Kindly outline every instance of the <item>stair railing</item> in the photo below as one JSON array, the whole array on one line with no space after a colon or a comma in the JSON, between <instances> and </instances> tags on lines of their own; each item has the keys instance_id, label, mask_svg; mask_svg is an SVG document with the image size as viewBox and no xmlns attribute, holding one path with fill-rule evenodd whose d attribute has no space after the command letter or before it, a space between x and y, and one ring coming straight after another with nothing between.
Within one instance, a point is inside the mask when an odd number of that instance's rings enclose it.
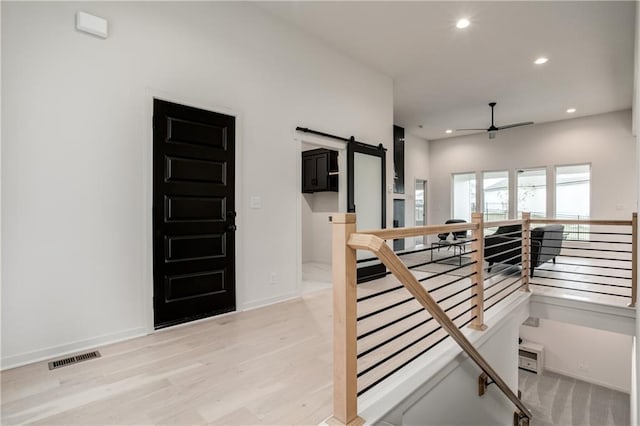
<instances>
[{"instance_id":1,"label":"stair railing","mask_svg":"<svg viewBox=\"0 0 640 426\"><path fill-rule=\"evenodd\" d=\"M366 250L372 252L440 325L478 366L497 386L517 408L516 418L527 424L532 415L530 411L493 368L475 348L446 313L387 244L384 240L430 235L446 232L471 231L472 257L477 261L472 265L475 271L471 280L477 288L471 300L474 317L470 327L480 330L486 329L483 320L483 299L482 286L483 253L482 249L484 228L481 213L474 213L472 223L418 227L356 232L356 215L351 213L333 215L333 275L334 365L333 424L352 425L362 424L364 420L358 417L357 402L357 325L356 250Z\"/></svg>"},{"instance_id":2,"label":"stair railing","mask_svg":"<svg viewBox=\"0 0 640 426\"><path fill-rule=\"evenodd\" d=\"M352 213L333 215L333 277L334 365L333 424L354 425L364 422L358 416L358 337L358 301L375 297L384 298L404 287L442 328L480 368L487 377L481 377L481 385L491 379L517 408L513 423L527 425L532 416L529 410L473 346L454 322L460 315L451 319L447 313L452 307L444 309L438 303L451 297L436 300L421 282L432 277L418 280L411 271L390 248L385 240L467 231L471 231L471 238L464 242L470 249L465 252L471 256L471 262L451 269L469 268L471 272L453 280L459 284L461 280L467 280L472 284L455 293L463 297L463 292L471 288L471 295L453 306L457 309L468 302L469 306L466 311L472 318L463 324L480 331L485 330L484 311L517 291L530 291L530 286L536 286L536 291L543 286L573 291L577 289L557 284L545 284L537 281L541 279L553 279L548 270L532 264L531 225L554 224L577 225L561 237L569 252L562 255L587 260L617 260L606 253L628 256L629 267L601 266L597 267L629 271L628 295L619 295L630 299L630 306L635 306L637 299L638 227L637 214L633 213L631 220L549 219L533 219L525 212L522 219L484 222L482 213L473 213L471 223L360 231L356 232L356 215ZM357 278L357 250L371 251L402 284L358 299L356 284ZM511 225L521 225L515 232L503 234L513 240L503 243L506 251L511 251L507 258L497 262L504 272L491 272L491 266L484 268L485 260L491 261L490 256L485 259L485 237L485 229ZM601 248L579 246L582 244L604 244L628 247L623 249L603 248L604 255L592 255ZM594 229L598 226L631 227L627 232ZM588 272L587 276L619 278L610 274ZM390 308L405 303L408 299L402 299ZM578 250L588 251L586 255L576 254ZM386 309L363 315L369 317ZM398 367L377 382L403 367ZM571 272L557 268L566 275ZM546 247L537 243L540 251ZM433 274L440 277L447 272ZM609 294L600 291L590 293ZM387 324L373 330L383 329ZM485 297L485 290L491 293ZM530 274L535 266L535 274ZM576 282L570 278L566 282ZM538 270L544 273L539 277ZM584 238L578 234L589 235Z\"/></svg>"}]
</instances>

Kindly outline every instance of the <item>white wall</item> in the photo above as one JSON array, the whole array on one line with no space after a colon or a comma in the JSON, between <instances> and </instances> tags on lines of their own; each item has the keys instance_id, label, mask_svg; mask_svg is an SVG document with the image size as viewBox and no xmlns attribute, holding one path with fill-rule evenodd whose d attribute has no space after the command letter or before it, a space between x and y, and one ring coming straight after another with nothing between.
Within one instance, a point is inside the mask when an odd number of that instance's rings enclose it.
<instances>
[{"instance_id":1,"label":"white wall","mask_svg":"<svg viewBox=\"0 0 640 426\"><path fill-rule=\"evenodd\" d=\"M293 129L298 125L374 143L392 144L392 81L247 4L202 2L186 3L12 3L2 2L2 131L3 145L2 168L2 261L2 363L3 367L149 331L151 312L151 107L153 94L163 94L166 98L237 115L238 145L237 160L238 260L237 283L238 305L241 309L296 296L296 237L299 147L293 141ZM74 31L74 13L80 9L109 19L111 35L106 41ZM262 209L249 209L249 197L262 196ZM271 272L278 276L277 284L268 284Z\"/></svg>"},{"instance_id":2,"label":"white wall","mask_svg":"<svg viewBox=\"0 0 640 426\"><path fill-rule=\"evenodd\" d=\"M405 200L405 227L415 226L415 180L420 179L427 180L427 197L430 191L429 184L429 143L424 139L409 133L405 129L405 194L387 194L388 197ZM405 248L410 248L414 246L415 239L412 238L405 241ZM387 155L392 158L392 153ZM394 214L391 209L391 216Z\"/></svg>"},{"instance_id":3,"label":"white wall","mask_svg":"<svg viewBox=\"0 0 640 426\"><path fill-rule=\"evenodd\" d=\"M522 325L520 329L520 337L526 340L544 345L544 368L561 374L629 393L631 388L632 336L625 335L551 320L540 319L540 327L533 327Z\"/></svg>"},{"instance_id":4,"label":"white wall","mask_svg":"<svg viewBox=\"0 0 640 426\"><path fill-rule=\"evenodd\" d=\"M595 219L629 219L636 208L637 187L636 183L635 142L631 134L631 112L627 110L501 131L495 139L489 140L485 133L461 137L430 141L430 171L431 181L430 224L442 223L450 217L451 201L451 174L460 172L510 170L512 177L516 170L544 166L548 166L548 176L556 165L587 163L592 164L591 187L591 217ZM552 182L547 178L548 201L553 202ZM553 214L552 204L548 209L548 214Z\"/></svg>"},{"instance_id":5,"label":"white wall","mask_svg":"<svg viewBox=\"0 0 640 426\"><path fill-rule=\"evenodd\" d=\"M302 262L317 262L327 264L331 264L332 232L329 220L331 214L339 211L338 204L338 192L319 192L311 194L303 194L301 202L302 206Z\"/></svg>"}]
</instances>

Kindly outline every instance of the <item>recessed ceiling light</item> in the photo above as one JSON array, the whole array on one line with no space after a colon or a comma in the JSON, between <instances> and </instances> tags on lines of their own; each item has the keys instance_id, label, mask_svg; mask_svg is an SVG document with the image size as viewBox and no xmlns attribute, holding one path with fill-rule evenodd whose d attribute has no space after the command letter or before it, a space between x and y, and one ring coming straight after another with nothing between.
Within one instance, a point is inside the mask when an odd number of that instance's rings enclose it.
<instances>
[{"instance_id":1,"label":"recessed ceiling light","mask_svg":"<svg viewBox=\"0 0 640 426\"><path fill-rule=\"evenodd\" d=\"M445 130L445 133L450 134L452 133L452 129L449 129Z\"/></svg>"},{"instance_id":2,"label":"recessed ceiling light","mask_svg":"<svg viewBox=\"0 0 640 426\"><path fill-rule=\"evenodd\" d=\"M462 18L457 21L456 26L458 29L462 29L466 28L470 25L470 21L466 18Z\"/></svg>"},{"instance_id":3,"label":"recessed ceiling light","mask_svg":"<svg viewBox=\"0 0 640 426\"><path fill-rule=\"evenodd\" d=\"M534 62L534 64L538 65L545 64L547 61L548 63L548 58L544 57L538 57Z\"/></svg>"},{"instance_id":4,"label":"recessed ceiling light","mask_svg":"<svg viewBox=\"0 0 640 426\"><path fill-rule=\"evenodd\" d=\"M570 108L565 111L570 114L572 113L575 113L576 112L576 108Z\"/></svg>"}]
</instances>

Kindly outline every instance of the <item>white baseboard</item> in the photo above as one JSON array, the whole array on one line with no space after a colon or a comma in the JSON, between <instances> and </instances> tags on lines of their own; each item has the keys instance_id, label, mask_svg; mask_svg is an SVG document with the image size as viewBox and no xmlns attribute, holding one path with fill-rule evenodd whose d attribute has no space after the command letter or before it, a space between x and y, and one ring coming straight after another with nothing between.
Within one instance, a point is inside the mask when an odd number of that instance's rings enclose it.
<instances>
[{"instance_id":1,"label":"white baseboard","mask_svg":"<svg viewBox=\"0 0 640 426\"><path fill-rule=\"evenodd\" d=\"M286 294L267 298L260 299L253 301L244 303L238 306L238 311L244 311L251 310L271 305L277 303L283 302L296 299L301 296L296 292Z\"/></svg>"},{"instance_id":2,"label":"white baseboard","mask_svg":"<svg viewBox=\"0 0 640 426\"><path fill-rule=\"evenodd\" d=\"M51 347L35 351L5 357L1 358L0 371L25 365L78 352L96 348L96 347L119 342L133 338L143 336L148 334L148 330L142 327L104 335L74 342Z\"/></svg>"},{"instance_id":3,"label":"white baseboard","mask_svg":"<svg viewBox=\"0 0 640 426\"><path fill-rule=\"evenodd\" d=\"M544 370L583 381L589 383L601 386L610 389L629 394L630 390L602 381L596 379L560 369L550 368L544 365Z\"/></svg>"},{"instance_id":4,"label":"white baseboard","mask_svg":"<svg viewBox=\"0 0 640 426\"><path fill-rule=\"evenodd\" d=\"M65 344L55 346L35 351L4 357L0 360L0 371L22 366L27 364L64 356L70 354L91 349L95 349L96 347L119 342L133 338L147 335L156 331L149 330L144 327L132 329ZM244 311L251 310L299 298L299 294L293 292L286 294L257 300L239 305L237 310L223 315L232 315L240 311ZM192 325L196 322L214 320L220 318L220 315L178 325L179 326ZM169 330L177 326L159 330Z\"/></svg>"}]
</instances>

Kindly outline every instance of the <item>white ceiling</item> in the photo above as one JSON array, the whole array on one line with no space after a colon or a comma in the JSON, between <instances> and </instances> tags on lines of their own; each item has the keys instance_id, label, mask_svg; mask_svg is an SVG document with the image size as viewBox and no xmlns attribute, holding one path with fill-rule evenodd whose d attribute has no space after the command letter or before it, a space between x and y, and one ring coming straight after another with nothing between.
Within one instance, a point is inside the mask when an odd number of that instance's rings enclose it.
<instances>
[{"instance_id":1,"label":"white ceiling","mask_svg":"<svg viewBox=\"0 0 640 426\"><path fill-rule=\"evenodd\" d=\"M443 130L450 128L487 128L490 123L489 101L496 101L496 126L525 121L546 122L630 108L632 103L635 2L398 2L338 2L259 2L260 7L312 34L352 57L392 77L394 81L394 121L410 132L428 139L448 137ZM462 17L468 17L472 24L465 30L455 29L455 22ZM541 66L533 65L537 56L547 56L550 62ZM578 111L571 115L565 113L570 106ZM453 136L466 133L454 132Z\"/></svg>"}]
</instances>

